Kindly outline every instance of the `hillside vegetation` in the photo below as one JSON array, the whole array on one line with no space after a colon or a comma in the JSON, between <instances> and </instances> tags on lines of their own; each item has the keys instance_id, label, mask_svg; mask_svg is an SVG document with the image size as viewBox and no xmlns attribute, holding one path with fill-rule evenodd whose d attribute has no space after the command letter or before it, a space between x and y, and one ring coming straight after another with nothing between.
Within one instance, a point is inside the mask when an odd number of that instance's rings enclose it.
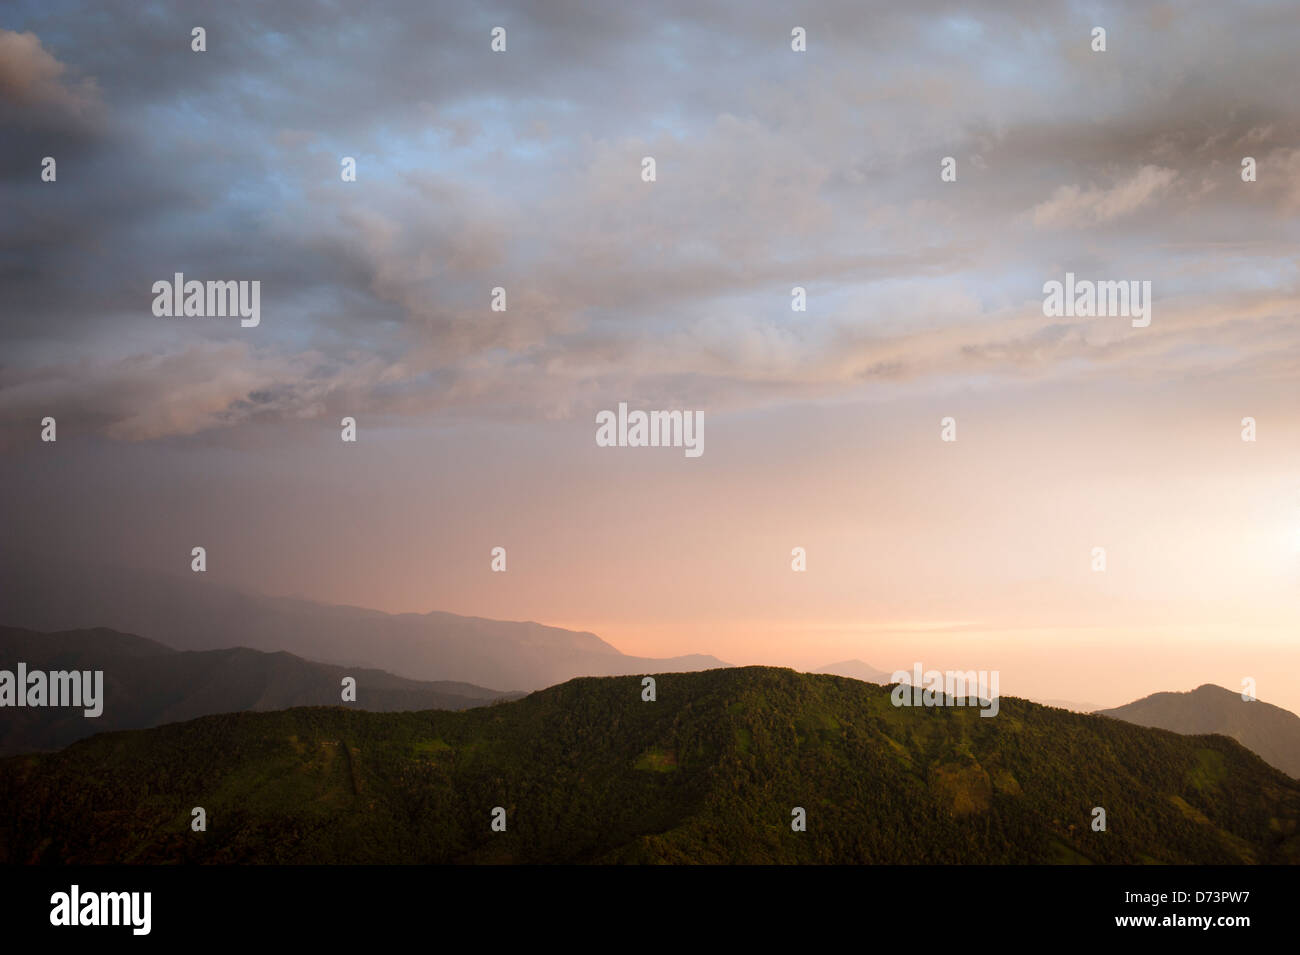
<instances>
[{"instance_id":1,"label":"hillside vegetation","mask_svg":"<svg viewBox=\"0 0 1300 955\"><path fill-rule=\"evenodd\" d=\"M1231 737L1258 754L1267 762L1294 777L1300 777L1300 716L1260 700L1244 701L1240 693L1207 683L1187 693L1167 692L1157 693L1117 708L1099 711L1103 715L1186 734L1218 733Z\"/></svg>"},{"instance_id":2,"label":"hillside vegetation","mask_svg":"<svg viewBox=\"0 0 1300 955\"><path fill-rule=\"evenodd\" d=\"M895 708L886 688L836 676L753 667L658 675L658 701L642 702L639 677L582 678L513 701L461 712L366 713L331 707L213 716L148 730L100 735L58 753L0 760L0 860L10 862L521 863L556 862L851 863L1183 863L1294 862L1300 859L1300 786L1227 737L1186 737L1003 697L998 717L980 718L977 707ZM207 809L208 832L190 831L191 808ZM507 832L490 830L492 808L507 810ZM790 830L793 807L807 810L807 832ZM1092 809L1107 812L1107 831L1091 831Z\"/></svg>"}]
</instances>

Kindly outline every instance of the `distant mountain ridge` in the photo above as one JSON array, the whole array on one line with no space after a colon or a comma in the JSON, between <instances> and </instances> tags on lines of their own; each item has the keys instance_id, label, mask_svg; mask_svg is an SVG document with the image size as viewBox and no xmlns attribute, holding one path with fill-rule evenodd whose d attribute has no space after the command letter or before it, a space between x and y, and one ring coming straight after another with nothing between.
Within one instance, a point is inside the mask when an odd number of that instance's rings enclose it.
<instances>
[{"instance_id":1,"label":"distant mountain ridge","mask_svg":"<svg viewBox=\"0 0 1300 955\"><path fill-rule=\"evenodd\" d=\"M0 619L4 624L47 632L105 627L139 635L182 650L206 650L242 646L265 651L286 651L310 660L378 669L412 680L453 680L507 691L540 689L578 676L630 674L703 669L728 665L709 655L692 655L661 659L627 656L595 635L529 622L508 622L436 612L425 614L391 614L356 607L327 605L299 599L253 595L206 582L203 574L177 576L143 573L110 566L78 566L19 560L12 556L3 562L6 586L0 589Z\"/></svg>"},{"instance_id":2,"label":"distant mountain ridge","mask_svg":"<svg viewBox=\"0 0 1300 955\"><path fill-rule=\"evenodd\" d=\"M246 648L180 652L143 637L102 629L45 633L0 627L0 670L14 671L20 661L33 670L103 670L103 714L87 719L80 708L20 707L0 709L0 756L60 748L87 736L108 731L146 728L206 715L249 710L275 710L298 706L340 704L343 676L357 680L355 708L374 711L461 709L519 696L458 682L422 682L406 680L378 670L340 667L308 661L285 652L266 653Z\"/></svg>"},{"instance_id":3,"label":"distant mountain ridge","mask_svg":"<svg viewBox=\"0 0 1300 955\"><path fill-rule=\"evenodd\" d=\"M1102 707L1095 703L1056 699L1041 699L1035 698L1034 701L1044 705L1068 710L1080 713L1097 713Z\"/></svg>"},{"instance_id":4,"label":"distant mountain ridge","mask_svg":"<svg viewBox=\"0 0 1300 955\"><path fill-rule=\"evenodd\" d=\"M639 677L581 678L499 705L455 712L369 713L338 707L221 715L140 731L99 735L54 754L0 759L0 863L612 863L1295 863L1300 861L1300 785L1226 736L1191 737L1004 697L998 717L988 719L969 707L895 707L888 689L857 680L764 667L656 675L657 700L644 701ZM206 808L207 832L189 828L193 806ZM1106 831L1091 829L1096 805L1108 810ZM493 806L505 810L506 830L492 831ZM803 810L806 829L791 827Z\"/></svg>"},{"instance_id":5,"label":"distant mountain ridge","mask_svg":"<svg viewBox=\"0 0 1300 955\"><path fill-rule=\"evenodd\" d=\"M1156 727L1184 734L1220 734L1232 738L1256 753L1268 763L1294 777L1300 778L1300 716L1282 708L1257 700L1248 702L1242 699L1240 694L1212 684L1205 684L1189 692L1159 692L1120 707L1098 711L1098 715L1108 716L1144 726Z\"/></svg>"},{"instance_id":6,"label":"distant mountain ridge","mask_svg":"<svg viewBox=\"0 0 1300 955\"><path fill-rule=\"evenodd\" d=\"M852 659L837 663L829 664L813 672L821 674L830 674L882 685L887 685L893 682L892 671L881 671L859 659Z\"/></svg>"}]
</instances>

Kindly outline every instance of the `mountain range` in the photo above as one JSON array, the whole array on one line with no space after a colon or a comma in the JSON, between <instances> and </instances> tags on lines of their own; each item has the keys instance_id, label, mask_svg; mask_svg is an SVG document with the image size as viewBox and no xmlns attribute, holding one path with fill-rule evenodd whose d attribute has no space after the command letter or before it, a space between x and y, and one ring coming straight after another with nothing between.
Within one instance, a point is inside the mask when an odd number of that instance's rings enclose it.
<instances>
[{"instance_id":1,"label":"mountain range","mask_svg":"<svg viewBox=\"0 0 1300 955\"><path fill-rule=\"evenodd\" d=\"M246 648L182 652L142 637L104 629L44 633L0 627L0 670L15 671L18 662L26 663L27 670L103 670L105 700L101 716L87 719L81 709L46 707L6 708L0 723L0 755L55 749L92 734L115 730L144 728L218 713L340 703L343 677L356 679L356 707L376 711L443 709L463 709L521 695L506 694L465 683L411 681L377 670L341 667L309 661L285 652L266 653Z\"/></svg>"},{"instance_id":2,"label":"mountain range","mask_svg":"<svg viewBox=\"0 0 1300 955\"><path fill-rule=\"evenodd\" d=\"M658 675L656 700L645 701L640 677L579 678L508 703L459 711L372 713L338 707L224 714L138 731L100 734L54 753L0 759L0 862L9 863L474 863L497 862L922 863L1290 863L1300 861L1300 785L1224 735L1187 736L1003 697L997 718L981 718L976 707L895 707L887 688L855 680L761 666ZM206 831L191 828L196 806L205 811Z\"/></svg>"},{"instance_id":3,"label":"mountain range","mask_svg":"<svg viewBox=\"0 0 1300 955\"><path fill-rule=\"evenodd\" d=\"M463 709L585 676L694 671L727 666L715 657L699 654L667 658L630 657L593 634L526 622L507 622L444 613L398 614L283 597L255 595L208 583L202 574L169 576L104 566L21 560L11 554L0 558L7 586L0 590L0 620L23 628L0 629L0 663L22 659L33 669L104 669L115 705L102 718L90 720L58 710L14 710L0 724L0 755L53 748L104 730L142 728L213 713L336 704L341 677L356 676L360 685L356 709ZM1262 702L1245 703L1232 691L1208 685L1189 693L1159 693L1128 705L1096 712L1112 717L1189 734L1221 733L1240 742L1286 773L1300 777L1300 716ZM855 658L822 667L819 672L887 686L894 675ZM1091 705L1040 699L1045 704L1085 713Z\"/></svg>"},{"instance_id":4,"label":"mountain range","mask_svg":"<svg viewBox=\"0 0 1300 955\"><path fill-rule=\"evenodd\" d=\"M615 675L708 669L727 664L707 654L652 659L626 655L595 635L529 622L506 622L440 612L395 614L354 607L330 605L292 598L255 595L208 583L203 573L173 576L136 571L116 566L60 564L9 557L1 564L6 586L0 589L0 622L37 631L83 630L104 627L149 638L179 650L206 650L235 647L288 652L310 660L387 671L415 681L450 680L508 691L531 691L584 675Z\"/></svg>"},{"instance_id":5,"label":"mountain range","mask_svg":"<svg viewBox=\"0 0 1300 955\"><path fill-rule=\"evenodd\" d=\"M349 675L358 681L357 709L380 711L466 708L524 695L520 691L504 692L461 681L420 681L369 668L318 663L284 651L265 652L242 647L205 651L177 651L153 640L104 628L47 633L0 626L0 669L12 669L20 660L31 670L79 669L104 670L112 703L101 717L91 720L65 708L12 709L0 723L0 756L58 748L83 737L110 730L146 728L208 714L339 703L341 678ZM1300 716L1261 701L1243 702L1238 694L1209 684L1189 693L1159 693L1120 707L1095 711L1101 715L1187 734L1221 733L1235 739L1284 772L1300 778ZM887 686L894 675L856 659L828 665L816 671ZM1089 713L1087 705L1053 700L1036 700L1045 705ZM617 654L617 664L656 662Z\"/></svg>"}]
</instances>

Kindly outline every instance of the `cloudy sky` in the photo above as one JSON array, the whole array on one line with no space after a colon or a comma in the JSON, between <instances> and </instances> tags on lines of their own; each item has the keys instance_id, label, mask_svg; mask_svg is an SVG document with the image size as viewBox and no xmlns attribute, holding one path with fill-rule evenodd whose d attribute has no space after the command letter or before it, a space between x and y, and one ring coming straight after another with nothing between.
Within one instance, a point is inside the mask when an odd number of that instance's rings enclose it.
<instances>
[{"instance_id":1,"label":"cloudy sky","mask_svg":"<svg viewBox=\"0 0 1300 955\"><path fill-rule=\"evenodd\" d=\"M956 3L392 3L69 4L9 2L0 14L0 474L6 549L186 572L192 545L206 545L213 579L250 589L407 612L433 609L586 628L640 655L710 652L732 662L812 667L855 656L881 667L1000 667L1003 692L1115 704L1152 691L1257 678L1260 697L1299 710L1300 560L1300 105L1300 15L1292 3L1003 3L975 14ZM703 412L705 453L595 446L595 414L618 405ZM261 281L261 320L155 317L151 285L179 271L188 278ZM1043 284L1070 271L1083 279L1151 281L1152 319L1043 317ZM491 547L507 548L508 572L490 572ZM340 441L341 417L357 418L358 442ZM58 442L40 442L42 417L57 418ZM791 548L807 549L807 572L791 571ZM356 157L356 182L341 181L341 157ZM792 287L807 289L807 312L791 311ZM956 159L957 181L940 181L942 158ZM957 441L940 441L942 418L956 419ZM57 159L57 181L41 181L43 157ZM793 27L807 30L807 52L791 50ZM507 51L490 50L495 26L506 28ZM1242 182L1242 158L1254 158L1258 181ZM507 289L507 311L489 308L496 286ZM655 157L657 181L642 181L644 156ZM1093 547L1106 548L1106 572L1092 570Z\"/></svg>"}]
</instances>

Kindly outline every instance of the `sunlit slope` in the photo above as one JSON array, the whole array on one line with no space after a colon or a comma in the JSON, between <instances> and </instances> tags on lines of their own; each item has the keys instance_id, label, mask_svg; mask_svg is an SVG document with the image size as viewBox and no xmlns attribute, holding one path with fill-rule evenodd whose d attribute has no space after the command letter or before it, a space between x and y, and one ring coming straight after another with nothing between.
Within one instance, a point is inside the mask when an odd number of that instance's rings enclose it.
<instances>
[{"instance_id":1,"label":"sunlit slope","mask_svg":"<svg viewBox=\"0 0 1300 955\"><path fill-rule=\"evenodd\" d=\"M509 703L461 712L366 713L331 707L234 714L84 740L57 754L0 760L0 859L11 862L742 862L746 863L1293 862L1300 858L1300 786L1227 737L1190 737L1004 698L996 718L980 717L977 707L895 708L887 688L839 677L768 668L738 668L658 676L656 702L643 702L640 677L580 678ZM208 831L190 831L191 809L207 810ZM806 809L807 832L790 830L794 807ZM491 831L492 809L506 809L506 832ZM1092 831L1093 807L1105 808L1107 831Z\"/></svg>"}]
</instances>

